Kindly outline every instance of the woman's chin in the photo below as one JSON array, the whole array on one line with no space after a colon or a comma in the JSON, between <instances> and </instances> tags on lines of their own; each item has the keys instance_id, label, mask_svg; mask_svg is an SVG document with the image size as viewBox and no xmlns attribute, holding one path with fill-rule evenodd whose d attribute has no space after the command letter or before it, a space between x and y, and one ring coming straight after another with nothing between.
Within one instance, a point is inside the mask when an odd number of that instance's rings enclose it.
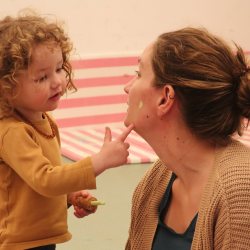
<instances>
[{"instance_id":1,"label":"woman's chin","mask_svg":"<svg viewBox=\"0 0 250 250\"><path fill-rule=\"evenodd\" d=\"M131 123L128 119L125 118L124 123L124 124L127 128Z\"/></svg>"}]
</instances>

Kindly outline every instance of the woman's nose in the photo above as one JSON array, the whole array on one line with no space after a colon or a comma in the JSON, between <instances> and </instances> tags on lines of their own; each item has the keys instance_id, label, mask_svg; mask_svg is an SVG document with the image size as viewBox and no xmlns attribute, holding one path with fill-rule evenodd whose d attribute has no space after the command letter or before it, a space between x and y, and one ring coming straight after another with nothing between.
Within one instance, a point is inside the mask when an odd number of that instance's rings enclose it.
<instances>
[{"instance_id":1,"label":"woman's nose","mask_svg":"<svg viewBox=\"0 0 250 250\"><path fill-rule=\"evenodd\" d=\"M124 92L128 94L130 89L133 84L135 77L134 77L128 82L127 82L124 88Z\"/></svg>"}]
</instances>

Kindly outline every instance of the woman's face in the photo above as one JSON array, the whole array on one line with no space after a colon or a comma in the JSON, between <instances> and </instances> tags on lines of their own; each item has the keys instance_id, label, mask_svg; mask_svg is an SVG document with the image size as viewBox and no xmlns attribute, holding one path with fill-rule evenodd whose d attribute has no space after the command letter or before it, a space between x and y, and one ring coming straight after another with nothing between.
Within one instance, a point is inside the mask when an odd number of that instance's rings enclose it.
<instances>
[{"instance_id":1,"label":"woman's face","mask_svg":"<svg viewBox=\"0 0 250 250\"><path fill-rule=\"evenodd\" d=\"M128 95L128 105L127 114L123 123L127 126L133 122L135 131L139 132L151 127L152 129L152 123L154 119L156 112L155 108L157 101L157 93L159 90L153 86L154 77L154 73L152 67L152 59L153 45L151 45L146 48L141 56L138 61L138 70L136 76L129 82L125 86L124 90Z\"/></svg>"}]
</instances>

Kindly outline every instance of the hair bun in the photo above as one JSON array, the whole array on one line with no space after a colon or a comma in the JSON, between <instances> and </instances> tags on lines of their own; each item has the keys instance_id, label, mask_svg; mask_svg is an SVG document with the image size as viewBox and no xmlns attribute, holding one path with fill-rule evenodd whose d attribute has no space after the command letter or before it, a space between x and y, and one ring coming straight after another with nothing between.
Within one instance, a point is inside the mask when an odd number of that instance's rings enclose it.
<instances>
[{"instance_id":1,"label":"hair bun","mask_svg":"<svg viewBox=\"0 0 250 250\"><path fill-rule=\"evenodd\" d=\"M240 86L239 84L238 99L238 106L240 110L242 116L248 118L246 119L250 119L250 98L249 100L250 92L250 66L246 66L245 70L242 72Z\"/></svg>"}]
</instances>

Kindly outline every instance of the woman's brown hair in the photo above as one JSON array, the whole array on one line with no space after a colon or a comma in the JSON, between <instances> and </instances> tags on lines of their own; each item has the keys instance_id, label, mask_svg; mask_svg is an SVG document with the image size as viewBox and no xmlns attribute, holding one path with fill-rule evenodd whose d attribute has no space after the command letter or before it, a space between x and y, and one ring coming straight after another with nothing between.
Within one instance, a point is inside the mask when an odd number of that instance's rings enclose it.
<instances>
[{"instance_id":1,"label":"woman's brown hair","mask_svg":"<svg viewBox=\"0 0 250 250\"><path fill-rule=\"evenodd\" d=\"M185 28L177 31L165 33L159 36L154 45L152 63L155 76L155 86L160 87L167 83L174 87L176 97L179 101L184 120L192 132L199 137L221 145L227 144L230 140L231 136L236 132L241 136L244 117L248 121L250 117L250 71L247 65L246 59L242 49L236 45L236 53L221 39L211 34L207 31L203 29L189 28Z\"/></svg>"}]
</instances>

